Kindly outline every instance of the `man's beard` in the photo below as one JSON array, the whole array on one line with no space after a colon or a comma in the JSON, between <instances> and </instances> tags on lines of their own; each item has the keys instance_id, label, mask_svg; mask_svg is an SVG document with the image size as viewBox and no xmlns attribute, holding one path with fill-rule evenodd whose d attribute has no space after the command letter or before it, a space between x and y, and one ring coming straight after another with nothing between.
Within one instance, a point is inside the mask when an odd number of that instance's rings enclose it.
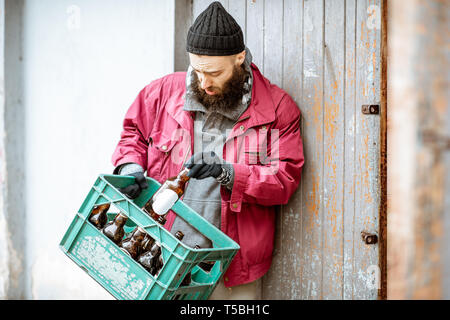
<instances>
[{"instance_id":1,"label":"man's beard","mask_svg":"<svg viewBox=\"0 0 450 320\"><path fill-rule=\"evenodd\" d=\"M243 65L234 67L232 77L224 84L223 89L219 92L213 88L207 88L209 92L214 90L215 95L208 95L200 86L197 74L193 72L192 90L193 94L196 98L204 107L210 111L217 111L228 112L236 108L242 99L243 95L249 91L243 88L247 78Z\"/></svg>"}]
</instances>

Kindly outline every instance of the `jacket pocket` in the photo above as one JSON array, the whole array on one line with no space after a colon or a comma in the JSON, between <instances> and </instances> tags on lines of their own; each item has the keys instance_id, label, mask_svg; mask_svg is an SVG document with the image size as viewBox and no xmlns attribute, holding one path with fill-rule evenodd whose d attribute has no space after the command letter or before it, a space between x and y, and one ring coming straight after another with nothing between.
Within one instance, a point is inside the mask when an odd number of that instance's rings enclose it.
<instances>
[{"instance_id":1,"label":"jacket pocket","mask_svg":"<svg viewBox=\"0 0 450 320\"><path fill-rule=\"evenodd\" d=\"M253 128L249 129L246 133L238 137L237 146L238 162L248 165L266 165L268 158L268 150L270 150L270 146L268 144L268 132L265 126L261 128Z\"/></svg>"},{"instance_id":2,"label":"jacket pocket","mask_svg":"<svg viewBox=\"0 0 450 320\"><path fill-rule=\"evenodd\" d=\"M147 175L161 182L165 181L168 178L176 174L177 161L176 157L172 152L173 150L179 148L174 148L177 144L179 140L174 140L162 134L158 135L153 135L149 137L148 164L148 168Z\"/></svg>"}]
</instances>

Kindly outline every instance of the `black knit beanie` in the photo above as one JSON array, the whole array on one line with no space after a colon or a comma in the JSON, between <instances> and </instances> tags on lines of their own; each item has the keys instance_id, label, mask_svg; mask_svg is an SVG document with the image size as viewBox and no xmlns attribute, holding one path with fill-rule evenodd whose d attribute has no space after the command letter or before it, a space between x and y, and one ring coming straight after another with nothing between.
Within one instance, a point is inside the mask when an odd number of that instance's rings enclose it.
<instances>
[{"instance_id":1,"label":"black knit beanie","mask_svg":"<svg viewBox=\"0 0 450 320\"><path fill-rule=\"evenodd\" d=\"M188 32L186 50L191 53L200 55L219 56L233 55L242 52L245 48L242 31L240 27L233 17L227 12L220 2L216 1L208 6L196 19L194 23L190 28Z\"/></svg>"}]
</instances>

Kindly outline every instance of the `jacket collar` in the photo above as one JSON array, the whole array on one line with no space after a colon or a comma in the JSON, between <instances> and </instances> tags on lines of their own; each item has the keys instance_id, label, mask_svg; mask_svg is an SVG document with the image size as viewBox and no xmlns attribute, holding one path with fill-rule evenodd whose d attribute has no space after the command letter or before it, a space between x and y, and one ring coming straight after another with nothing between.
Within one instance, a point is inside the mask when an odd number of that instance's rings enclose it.
<instances>
[{"instance_id":1,"label":"jacket collar","mask_svg":"<svg viewBox=\"0 0 450 320\"><path fill-rule=\"evenodd\" d=\"M253 75L252 98L249 106L246 111L242 114L238 121L238 122L247 121L247 126L248 128L272 122L275 120L275 107L270 91L269 87L270 83L260 72L256 65L253 62L251 65Z\"/></svg>"},{"instance_id":2,"label":"jacket collar","mask_svg":"<svg viewBox=\"0 0 450 320\"><path fill-rule=\"evenodd\" d=\"M230 137L227 138L230 139L242 133L239 130L240 126L244 126L245 130L249 128L273 122L275 119L275 106L270 91L270 83L261 73L255 64L252 62L251 67L253 77L252 92L250 104L248 107L239 118L234 127ZM182 101L178 103L168 103L167 108L168 113L179 123L181 127L188 130L192 130L194 115L194 111L187 111L183 110L185 100L184 91Z\"/></svg>"}]
</instances>

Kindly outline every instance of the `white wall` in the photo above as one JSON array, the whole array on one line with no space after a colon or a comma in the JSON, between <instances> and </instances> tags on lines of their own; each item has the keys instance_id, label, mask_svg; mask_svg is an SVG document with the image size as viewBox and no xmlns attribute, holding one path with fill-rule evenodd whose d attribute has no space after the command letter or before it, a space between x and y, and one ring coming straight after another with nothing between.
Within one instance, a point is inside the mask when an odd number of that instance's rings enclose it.
<instances>
[{"instance_id":1,"label":"white wall","mask_svg":"<svg viewBox=\"0 0 450 320\"><path fill-rule=\"evenodd\" d=\"M110 159L120 135L123 118L127 109L141 89L152 80L173 72L174 1L148 0L25 0L23 15L23 91L25 143L26 248L25 253L26 299L113 299L110 295L63 254L58 244L99 173L111 173L113 169Z\"/></svg>"}]
</instances>

